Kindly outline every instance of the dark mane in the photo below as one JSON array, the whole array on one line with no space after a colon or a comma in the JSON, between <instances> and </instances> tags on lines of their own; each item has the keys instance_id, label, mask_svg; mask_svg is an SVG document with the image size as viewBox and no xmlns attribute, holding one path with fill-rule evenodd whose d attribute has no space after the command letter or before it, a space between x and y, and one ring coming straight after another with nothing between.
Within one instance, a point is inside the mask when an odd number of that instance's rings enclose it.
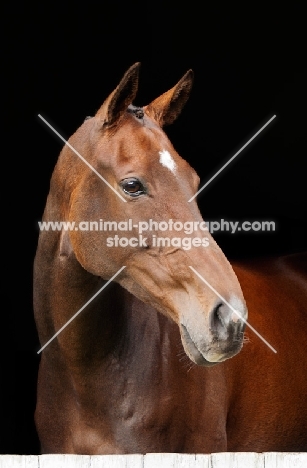
<instances>
[{"instance_id":1,"label":"dark mane","mask_svg":"<svg viewBox=\"0 0 307 468\"><path fill-rule=\"evenodd\" d=\"M127 112L133 114L136 118L141 119L144 117L144 111L142 107L138 107L133 105L129 105L127 109ZM92 116L86 116L84 120L84 121L88 120L92 118Z\"/></svg>"},{"instance_id":2,"label":"dark mane","mask_svg":"<svg viewBox=\"0 0 307 468\"><path fill-rule=\"evenodd\" d=\"M127 109L127 112L134 114L136 118L141 119L144 117L144 111L142 107L138 107L133 105L129 105Z\"/></svg>"}]
</instances>

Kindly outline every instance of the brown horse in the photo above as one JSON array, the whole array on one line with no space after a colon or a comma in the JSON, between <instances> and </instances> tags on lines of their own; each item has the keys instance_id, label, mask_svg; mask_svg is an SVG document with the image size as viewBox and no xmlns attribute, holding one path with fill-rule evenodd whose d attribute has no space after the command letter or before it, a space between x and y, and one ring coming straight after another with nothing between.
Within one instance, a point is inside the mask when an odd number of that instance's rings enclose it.
<instances>
[{"instance_id":1,"label":"brown horse","mask_svg":"<svg viewBox=\"0 0 307 468\"><path fill-rule=\"evenodd\" d=\"M177 85L142 109L132 105L137 90L139 63L130 68L93 118L87 119L71 138L62 151L52 177L50 190L43 218L45 222L63 221L75 223L73 229L41 230L34 268L34 309L41 345L45 345L111 278L115 279L43 349L39 371L36 422L43 452L89 454L107 454L161 452L275 451L302 451L307 449L307 356L304 345L307 335L307 318L306 255L296 256L231 266L208 232L195 202L187 203L197 190L198 178L194 170L177 154L162 128L176 119L188 98L192 84L192 71L187 72ZM277 350L277 355L247 327L245 331L248 304L250 324ZM118 230L110 232L103 223L112 221ZM163 241L159 238L156 226L163 231ZM93 229L85 230L92 223Z\"/></svg>"}]
</instances>

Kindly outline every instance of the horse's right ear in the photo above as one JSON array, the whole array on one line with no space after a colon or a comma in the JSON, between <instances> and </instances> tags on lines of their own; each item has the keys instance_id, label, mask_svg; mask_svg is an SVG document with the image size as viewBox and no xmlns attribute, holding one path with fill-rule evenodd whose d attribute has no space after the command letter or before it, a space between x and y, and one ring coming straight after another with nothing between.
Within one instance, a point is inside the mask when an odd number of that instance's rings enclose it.
<instances>
[{"instance_id":1,"label":"horse's right ear","mask_svg":"<svg viewBox=\"0 0 307 468\"><path fill-rule=\"evenodd\" d=\"M116 88L104 102L96 114L96 116L101 122L103 126L111 126L117 123L121 118L127 109L127 107L131 104L135 97L138 89L138 78L140 66L140 62L137 62L128 69Z\"/></svg>"},{"instance_id":2,"label":"horse's right ear","mask_svg":"<svg viewBox=\"0 0 307 468\"><path fill-rule=\"evenodd\" d=\"M189 97L193 82L193 71L190 69L174 87L157 98L144 108L147 114L155 120L162 127L171 124L178 117Z\"/></svg>"}]
</instances>

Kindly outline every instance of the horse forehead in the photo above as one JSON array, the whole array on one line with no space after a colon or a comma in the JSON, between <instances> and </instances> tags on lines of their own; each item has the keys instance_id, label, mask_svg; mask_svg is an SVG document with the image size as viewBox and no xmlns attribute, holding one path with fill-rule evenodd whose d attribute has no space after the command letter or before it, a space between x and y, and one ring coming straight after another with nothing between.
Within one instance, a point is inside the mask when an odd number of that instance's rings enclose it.
<instances>
[{"instance_id":1,"label":"horse forehead","mask_svg":"<svg viewBox=\"0 0 307 468\"><path fill-rule=\"evenodd\" d=\"M179 158L174 150L171 143L163 130L146 116L143 121L136 121L136 119L129 115L124 124L121 128L118 134L119 138L118 140L115 136L114 143L123 154L127 153L129 157L137 156L137 158L144 157L144 160L151 161L151 162L156 161L172 172L175 172L178 162L174 161Z\"/></svg>"},{"instance_id":2,"label":"horse forehead","mask_svg":"<svg viewBox=\"0 0 307 468\"><path fill-rule=\"evenodd\" d=\"M159 156L160 156L159 160L160 164L168 169L173 173L177 172L176 171L177 166L174 160L174 159L168 150L164 149L161 151L159 151Z\"/></svg>"}]
</instances>

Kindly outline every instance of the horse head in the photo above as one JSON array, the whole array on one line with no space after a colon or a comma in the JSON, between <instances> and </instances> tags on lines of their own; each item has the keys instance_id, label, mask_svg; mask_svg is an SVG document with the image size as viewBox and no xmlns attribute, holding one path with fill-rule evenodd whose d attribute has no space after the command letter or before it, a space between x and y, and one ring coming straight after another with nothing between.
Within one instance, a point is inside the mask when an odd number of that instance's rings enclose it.
<instances>
[{"instance_id":1,"label":"horse head","mask_svg":"<svg viewBox=\"0 0 307 468\"><path fill-rule=\"evenodd\" d=\"M160 312L177 323L185 351L192 361L208 367L236 355L242 349L244 328L247 312L239 282L229 262L208 231L204 231L205 224L195 201L187 202L197 191L199 180L197 174L176 151L163 130L164 126L172 123L179 115L189 96L193 80L192 70L188 71L174 87L143 108L132 105L137 92L139 64L135 64L125 74L117 87L104 102L94 117L87 119L69 140L70 145L80 153L89 165L80 160L67 145L63 149L53 176L52 184L61 195L61 208L63 219L74 222L76 226L83 222L112 222L117 226L127 227L124 231L88 230L77 229L62 233L61 248L73 255L85 270L106 280L112 277L121 267L126 267L116 279L118 283L143 302L149 303ZM96 174L103 176L104 182Z\"/></svg>"}]
</instances>

